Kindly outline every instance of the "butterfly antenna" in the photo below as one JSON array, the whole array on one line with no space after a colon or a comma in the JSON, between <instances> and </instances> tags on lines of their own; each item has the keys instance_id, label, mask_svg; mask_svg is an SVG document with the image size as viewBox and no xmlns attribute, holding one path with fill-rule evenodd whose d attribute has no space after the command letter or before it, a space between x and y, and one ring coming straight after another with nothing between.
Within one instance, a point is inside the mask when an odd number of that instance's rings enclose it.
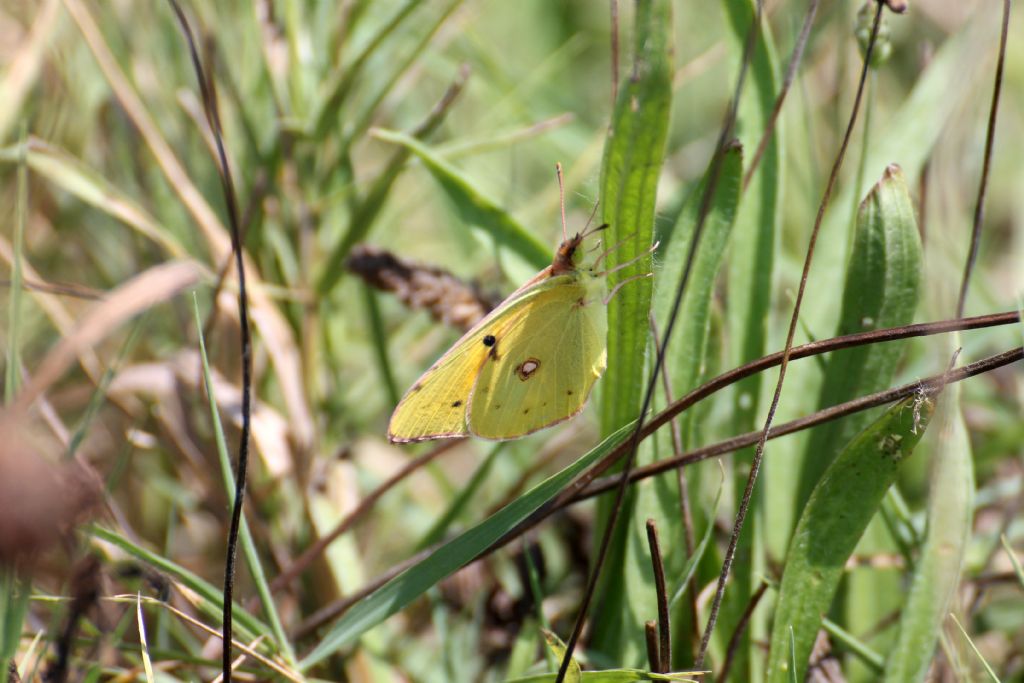
<instances>
[{"instance_id":1,"label":"butterfly antenna","mask_svg":"<svg viewBox=\"0 0 1024 683\"><path fill-rule=\"evenodd\" d=\"M636 275L630 277L617 284L607 296L603 300L603 304L607 305L616 294L627 284L639 279L652 277L654 274L649 272Z\"/></svg>"},{"instance_id":2,"label":"butterfly antenna","mask_svg":"<svg viewBox=\"0 0 1024 683\"><path fill-rule=\"evenodd\" d=\"M567 226L565 206L565 199L563 177L562 167L560 162L556 162L556 172L559 188L561 218L563 233L563 241L567 241Z\"/></svg>"},{"instance_id":3,"label":"butterfly antenna","mask_svg":"<svg viewBox=\"0 0 1024 683\"><path fill-rule=\"evenodd\" d=\"M586 235L588 229L596 214L596 212L600 203L598 199L595 203L591 213L585 225L583 230L583 234ZM594 232L604 228L600 227L599 228L595 228ZM608 227L606 223L604 227Z\"/></svg>"}]
</instances>

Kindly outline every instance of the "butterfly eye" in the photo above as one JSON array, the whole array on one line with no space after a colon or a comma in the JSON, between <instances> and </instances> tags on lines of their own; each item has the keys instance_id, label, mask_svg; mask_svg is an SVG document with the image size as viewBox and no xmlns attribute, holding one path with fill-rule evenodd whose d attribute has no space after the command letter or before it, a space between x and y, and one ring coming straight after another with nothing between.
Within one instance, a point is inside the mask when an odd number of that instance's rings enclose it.
<instances>
[{"instance_id":1,"label":"butterfly eye","mask_svg":"<svg viewBox=\"0 0 1024 683\"><path fill-rule=\"evenodd\" d=\"M495 336L491 335L486 335L483 339L483 344L488 347L493 347L496 342Z\"/></svg>"}]
</instances>

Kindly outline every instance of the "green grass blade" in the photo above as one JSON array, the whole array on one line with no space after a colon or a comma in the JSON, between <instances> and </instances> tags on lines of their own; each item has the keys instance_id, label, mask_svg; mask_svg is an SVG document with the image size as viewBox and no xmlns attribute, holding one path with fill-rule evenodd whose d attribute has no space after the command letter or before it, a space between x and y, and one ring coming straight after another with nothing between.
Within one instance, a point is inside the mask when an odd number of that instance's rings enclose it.
<instances>
[{"instance_id":1,"label":"green grass blade","mask_svg":"<svg viewBox=\"0 0 1024 683\"><path fill-rule=\"evenodd\" d=\"M912 397L892 407L851 442L824 474L803 511L792 540L780 587L769 653L767 680L775 683L790 680L793 674L801 681L824 614L831 605L846 563L887 490L895 480L903 460L911 454L924 432L933 411L933 403L929 400ZM792 626L794 632L797 671L793 671L789 655L789 630Z\"/></svg>"},{"instance_id":2,"label":"green grass blade","mask_svg":"<svg viewBox=\"0 0 1024 683\"><path fill-rule=\"evenodd\" d=\"M101 173L88 166L62 149L35 138L28 140L27 159L30 168L44 178L88 204L118 220L153 242L172 258L186 258L190 255L175 237L134 200L107 180ZM0 148L0 161L17 161L19 150L18 146Z\"/></svg>"},{"instance_id":3,"label":"green grass blade","mask_svg":"<svg viewBox=\"0 0 1024 683\"><path fill-rule=\"evenodd\" d=\"M822 621L822 627L831 637L834 645L852 653L871 668L873 675L877 676L883 672L885 663L884 657L869 647L849 632L825 617Z\"/></svg>"},{"instance_id":4,"label":"green grass blade","mask_svg":"<svg viewBox=\"0 0 1024 683\"><path fill-rule=\"evenodd\" d=\"M8 567L4 567L0 572L0 663L5 666L17 652L19 645L31 594L31 580L26 577L20 577Z\"/></svg>"},{"instance_id":5,"label":"green grass blade","mask_svg":"<svg viewBox=\"0 0 1024 683\"><path fill-rule=\"evenodd\" d=\"M639 257L650 248L653 238L657 183L663 159L671 107L672 41L672 15L669 0L638 0L636 9L634 66L632 76L621 85L604 151L601 175L602 221L609 224L608 245L618 245L605 260L609 269ZM600 408L602 430L606 435L636 417L642 397L652 284L647 278L628 284L608 305L608 368L601 383ZM651 272L651 258L647 257L609 276L608 290L629 277Z\"/></svg>"},{"instance_id":6,"label":"green grass blade","mask_svg":"<svg viewBox=\"0 0 1024 683\"><path fill-rule=\"evenodd\" d=\"M710 311L716 281L730 236L740 195L743 167L743 149L734 145L725 151L715 192L709 208L687 286L682 299L676 328L665 356L673 387L678 398L698 386L705 360L710 323ZM703 181L690 195L672 232L671 239L662 256L664 265L656 282L652 307L659 331L664 330L684 268L698 218L700 204L708 179L706 175ZM683 447L693 444L687 429L691 421L684 419Z\"/></svg>"},{"instance_id":7,"label":"green grass blade","mask_svg":"<svg viewBox=\"0 0 1024 683\"><path fill-rule=\"evenodd\" d=\"M653 241L657 183L663 160L671 107L672 39L672 11L668 0L640 0L636 5L632 75L621 84L604 149L601 172L601 203L603 222L608 223L607 245L614 248L604 261L609 270L638 258L636 263L608 276L608 291L626 279L652 272L651 258L645 255ZM652 603L653 588L648 559L635 563L634 558L647 556L646 536L642 527L647 515L662 520L656 499L626 498L615 537L609 550L607 568L598 587L602 618L596 621L591 645L616 662L637 666L646 660L642 623L656 613ZM652 290L650 278L627 283L608 304L608 368L599 386L598 403L602 433L606 435L637 416L644 390ZM651 446L646 443L637 456L638 465L651 460ZM609 503L601 503L601 515Z\"/></svg>"},{"instance_id":8,"label":"green grass blade","mask_svg":"<svg viewBox=\"0 0 1024 683\"><path fill-rule=\"evenodd\" d=\"M912 201L902 173L898 166L888 166L882 177L860 205L843 294L840 319L836 336L912 323L918 303L922 274L922 249ZM896 343L867 345L833 352L829 359L818 407L824 408L889 387L907 343ZM799 512L836 452L871 420L872 414L866 411L816 427L808 438L801 475L799 495L795 502Z\"/></svg>"},{"instance_id":9,"label":"green grass blade","mask_svg":"<svg viewBox=\"0 0 1024 683\"><path fill-rule=\"evenodd\" d=\"M906 683L925 680L945 618L959 584L961 571L970 536L973 517L974 477L971 445L960 405L960 384L946 386L942 399L941 427L932 459L931 483L928 502L928 527L901 616L898 638L890 654L886 669L886 681Z\"/></svg>"},{"instance_id":10,"label":"green grass blade","mask_svg":"<svg viewBox=\"0 0 1024 683\"><path fill-rule=\"evenodd\" d=\"M1006 552L1021 586L1024 587L1024 568L1009 542L1005 534L1001 534L1000 541L1002 546Z\"/></svg>"},{"instance_id":11,"label":"green grass blade","mask_svg":"<svg viewBox=\"0 0 1024 683\"><path fill-rule=\"evenodd\" d=\"M366 631L403 608L438 582L470 561L554 496L587 468L612 450L630 432L631 426L626 425L571 465L547 479L487 519L445 544L427 558L390 581L347 612L324 637L316 648L299 663L300 670L306 670L355 641Z\"/></svg>"},{"instance_id":12,"label":"green grass blade","mask_svg":"<svg viewBox=\"0 0 1024 683\"><path fill-rule=\"evenodd\" d=\"M403 133L378 129L373 135L379 139L403 146L417 156L441 186L466 223L481 228L501 244L509 248L526 261L539 269L550 264L553 252L535 237L510 214L477 190L466 176L424 144L415 138ZM332 284L329 279L330 268L323 275L318 290L323 292Z\"/></svg>"},{"instance_id":13,"label":"green grass blade","mask_svg":"<svg viewBox=\"0 0 1024 683\"><path fill-rule=\"evenodd\" d=\"M987 674L993 683L1001 683L999 678L988 662L979 650L957 617L952 612L949 616L955 623L961 633L968 643L970 647L981 663Z\"/></svg>"},{"instance_id":14,"label":"green grass blade","mask_svg":"<svg viewBox=\"0 0 1024 683\"><path fill-rule=\"evenodd\" d=\"M240 539L244 555L266 617L274 634L277 647L289 665L293 665L295 661L294 653L277 611L275 602L247 522L243 515L240 527ZM198 301L193 292L193 312L199 340L199 349L202 366L204 386L206 391L217 451L229 505L233 505L235 498L235 480L218 408L203 334L203 323L200 315Z\"/></svg>"},{"instance_id":15,"label":"green grass blade","mask_svg":"<svg viewBox=\"0 0 1024 683\"><path fill-rule=\"evenodd\" d=\"M5 378L4 402L9 405L17 392L20 382L21 363L20 350L21 308L23 297L23 280L24 236L27 217L28 189L26 131L23 126L18 147L17 186L13 246L13 261L10 282Z\"/></svg>"},{"instance_id":16,"label":"green grass blade","mask_svg":"<svg viewBox=\"0 0 1024 683\"><path fill-rule=\"evenodd\" d=\"M199 609L219 626L222 612L223 598L221 590L180 565L125 538L116 532L94 524L88 527L88 533L96 539L113 545L127 554L167 575L195 594ZM237 638L246 641L254 640L258 636L271 636L271 630L237 604L233 607L235 624L238 629Z\"/></svg>"},{"instance_id":17,"label":"green grass blade","mask_svg":"<svg viewBox=\"0 0 1024 683\"><path fill-rule=\"evenodd\" d=\"M781 230L782 197L785 175L782 150L786 141L784 117L780 117L755 172L742 194L729 247L725 314L730 342L727 363L734 367L769 353L768 322L772 309L773 282L778 236ZM737 546L738 557L750 557L750 562L736 562L723 604L719 625L711 641L711 655L720 662L727 640L741 616L764 570L764 537L785 528L785 523L761 527L765 500L783 487L770 479L774 473L769 461L761 477L766 480L755 488L751 512ZM779 88L778 61L770 22L763 19L752 52L734 130L748 157L753 155L770 120ZM758 413L763 373L757 373L738 382L731 392L733 434L759 429L763 417ZM768 626L762 610L754 613L733 658L731 681L748 681L761 674L752 665L764 658L751 643L751 639L766 639ZM727 23L727 44L732 63L739 64L755 14L754 0L726 0L721 3ZM748 447L734 456L733 486L742 491L754 450ZM786 547L784 539L775 546L780 556ZM697 479L690 489L708 485ZM717 572L717 568L710 564L701 570ZM715 476L706 469L700 477ZM695 497L695 516L701 514ZM710 576L701 574L699 581L710 580Z\"/></svg>"},{"instance_id":18,"label":"green grass blade","mask_svg":"<svg viewBox=\"0 0 1024 683\"><path fill-rule=\"evenodd\" d=\"M542 631L547 647L554 656L555 660L560 663L565 656L566 650L565 644L561 640L556 634L544 628ZM579 683L582 679L582 671L578 662L573 657L570 661L564 680L567 683Z\"/></svg>"}]
</instances>

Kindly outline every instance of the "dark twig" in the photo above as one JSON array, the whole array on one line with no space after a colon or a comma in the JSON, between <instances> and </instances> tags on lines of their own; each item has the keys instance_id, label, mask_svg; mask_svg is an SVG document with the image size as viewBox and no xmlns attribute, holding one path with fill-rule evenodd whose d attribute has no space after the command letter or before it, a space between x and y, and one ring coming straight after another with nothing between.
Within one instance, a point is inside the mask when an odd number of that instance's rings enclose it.
<instances>
[{"instance_id":1,"label":"dark twig","mask_svg":"<svg viewBox=\"0 0 1024 683\"><path fill-rule=\"evenodd\" d=\"M658 673L668 673L671 669L671 642L668 598L666 588L664 567L655 520L649 518L646 523L646 531L653 569L658 610L658 629L659 639L657 669L651 669Z\"/></svg>"},{"instance_id":2,"label":"dark twig","mask_svg":"<svg viewBox=\"0 0 1024 683\"><path fill-rule=\"evenodd\" d=\"M780 366L779 376L766 420L751 463L751 469L736 517L732 534L723 562L702 643L695 664L695 668L703 668L703 662L718 615L739 538L749 506L754 487L763 457L764 448L779 401L792 348L802 302L824 213L839 173L857 117L874 46L879 29L883 5L879 3L876 8L871 34L863 60L863 65L853 107L842 143L831 171L817 214L810 238Z\"/></svg>"},{"instance_id":3,"label":"dark twig","mask_svg":"<svg viewBox=\"0 0 1024 683\"><path fill-rule=\"evenodd\" d=\"M722 681L728 681L728 675L737 650L741 642L742 637L753 613L769 586L763 579L759 587L750 598L747 605L736 626L728 644L723 664L717 678Z\"/></svg>"},{"instance_id":4,"label":"dark twig","mask_svg":"<svg viewBox=\"0 0 1024 683\"><path fill-rule=\"evenodd\" d=\"M678 473L679 496L686 556L691 557L695 548L692 512L689 497L687 476L685 468L679 468ZM695 649L699 644L699 621L697 604L698 594L696 579L696 573L692 573L688 583L689 589L686 594L690 621L693 625L691 655L695 655ZM669 423L674 453L683 453L684 447L679 421L674 419ZM669 375L667 366L663 365L661 375L666 402L672 402L675 395ZM652 315L650 322L655 353L660 354L659 336L655 320Z\"/></svg>"},{"instance_id":5,"label":"dark twig","mask_svg":"<svg viewBox=\"0 0 1024 683\"><path fill-rule=\"evenodd\" d=\"M763 0L757 0L754 19L747 34L734 92L722 124L708 172L708 180L701 198L697 219L683 271L677 284L672 306L661 343L661 351L657 356L646 386L636 426L631 436L615 496L582 600L555 682L562 683L583 628L591 601L596 590L597 582L607 556L614 530L624 502L629 476L641 438L645 417L651 405L666 351L680 310L683 294L689 279L703 230L717 186L726 144L730 141L737 114L740 95L762 18Z\"/></svg>"},{"instance_id":6,"label":"dark twig","mask_svg":"<svg viewBox=\"0 0 1024 683\"><path fill-rule=\"evenodd\" d=\"M998 108L1002 85L1010 11L1010 0L1003 0L1003 17L999 51L987 128L981 177L979 183L973 220L971 243L963 274L957 306L957 317L963 316L970 279L978 253L984 212L984 204L991 165Z\"/></svg>"},{"instance_id":7,"label":"dark twig","mask_svg":"<svg viewBox=\"0 0 1024 683\"><path fill-rule=\"evenodd\" d=\"M653 620L649 620L644 623L645 640L649 666L650 671L658 673L662 673L660 658L658 636L658 624Z\"/></svg>"},{"instance_id":8,"label":"dark twig","mask_svg":"<svg viewBox=\"0 0 1024 683\"><path fill-rule=\"evenodd\" d=\"M962 367L913 382L848 401L771 428L768 438L772 439L790 434L875 407L888 404L921 391L931 394L939 392L946 384L960 381L1024 359L1024 348L1019 347ZM750 432L636 469L631 475L631 482L657 475L678 467L685 466L759 443L763 430ZM558 507L604 493L615 486L619 476L612 476L594 482Z\"/></svg>"},{"instance_id":9,"label":"dark twig","mask_svg":"<svg viewBox=\"0 0 1024 683\"><path fill-rule=\"evenodd\" d=\"M177 0L169 0L186 39L207 116L216 145L220 165L218 169L225 201L238 280L238 306L242 363L242 388L240 441L236 470L234 500L227 544L224 577L222 642L222 674L224 683L230 683L232 679L231 646L233 635L233 587L237 548L245 490L251 422L252 357L245 271L237 205L232 174L225 150L216 99L205 76L190 26Z\"/></svg>"},{"instance_id":10,"label":"dark twig","mask_svg":"<svg viewBox=\"0 0 1024 683\"><path fill-rule=\"evenodd\" d=\"M747 188L773 135L783 104L794 79L803 55L816 14L820 0L810 0L804 23L793 50L781 88L775 102L767 124L755 152L751 158L750 165L744 176L743 189Z\"/></svg>"}]
</instances>

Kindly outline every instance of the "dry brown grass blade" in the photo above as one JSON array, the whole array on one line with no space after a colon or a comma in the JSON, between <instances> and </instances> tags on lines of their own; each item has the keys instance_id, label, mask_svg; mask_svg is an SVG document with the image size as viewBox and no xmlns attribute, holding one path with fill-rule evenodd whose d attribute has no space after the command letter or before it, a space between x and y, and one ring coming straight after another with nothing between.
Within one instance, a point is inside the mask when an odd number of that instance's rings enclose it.
<instances>
[{"instance_id":1,"label":"dry brown grass blade","mask_svg":"<svg viewBox=\"0 0 1024 683\"><path fill-rule=\"evenodd\" d=\"M57 0L47 0L32 19L31 28L24 42L15 52L0 80L0 140L6 139L11 125L20 115L23 101L36 82L47 47L57 31L59 24L59 4Z\"/></svg>"},{"instance_id":2,"label":"dry brown grass blade","mask_svg":"<svg viewBox=\"0 0 1024 683\"><path fill-rule=\"evenodd\" d=\"M51 320L56 330L63 336L69 335L73 329L75 324L74 318L57 295L40 291L30 291L31 295ZM81 350L79 361L83 369L94 383L98 382L103 372L101 364L92 350L87 348ZM0 235L0 257L8 266L13 267L14 257L13 247L6 238ZM33 281L41 281L45 279L24 259L21 265L26 280Z\"/></svg>"},{"instance_id":3,"label":"dry brown grass blade","mask_svg":"<svg viewBox=\"0 0 1024 683\"><path fill-rule=\"evenodd\" d=\"M188 457L199 454L191 439L191 432L180 406L181 395L200 396L201 388L198 383L202 376L198 351L190 350L178 354L171 360L165 362L136 364L122 369L110 383L108 394L118 398L141 397L147 402L154 401L160 405L159 415L170 435ZM276 479L292 475L294 459L289 443L289 426L287 418L266 403L254 402L251 427L253 443L270 478ZM211 379L218 408L236 427L240 428L241 389L211 367Z\"/></svg>"},{"instance_id":4,"label":"dry brown grass blade","mask_svg":"<svg viewBox=\"0 0 1024 683\"><path fill-rule=\"evenodd\" d=\"M136 127L174 191L195 220L207 242L214 265L225 263L231 254L231 241L227 231L202 194L194 184L162 134L112 53L88 7L80 0L63 0L126 115ZM308 447L313 441L314 424L302 384L303 371L298 347L288 323L265 293L261 291L258 269L248 258L245 265L247 275L252 318L265 342L267 351L274 363L276 374L287 409L293 438L302 447ZM237 304L233 299L230 308L225 308L225 314Z\"/></svg>"},{"instance_id":5,"label":"dry brown grass blade","mask_svg":"<svg viewBox=\"0 0 1024 683\"><path fill-rule=\"evenodd\" d=\"M172 261L149 269L129 280L114 290L102 301L93 306L78 323L73 331L62 339L46 356L31 379L17 397L15 404L17 408L25 410L56 381L61 377L75 359L136 315L170 299L200 282L204 271L201 265L193 261Z\"/></svg>"}]
</instances>

